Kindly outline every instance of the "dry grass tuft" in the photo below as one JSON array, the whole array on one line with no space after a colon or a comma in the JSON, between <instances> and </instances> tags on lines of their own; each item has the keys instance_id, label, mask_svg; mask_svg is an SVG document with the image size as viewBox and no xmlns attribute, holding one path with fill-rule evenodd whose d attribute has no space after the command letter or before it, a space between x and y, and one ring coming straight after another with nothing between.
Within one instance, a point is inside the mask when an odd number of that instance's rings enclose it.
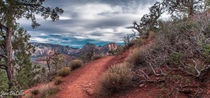
<instances>
[{"instance_id":1,"label":"dry grass tuft","mask_svg":"<svg viewBox=\"0 0 210 98\"><path fill-rule=\"evenodd\" d=\"M68 75L70 73L71 69L68 67L63 67L65 68L61 68L58 72L58 75L64 77Z\"/></svg>"},{"instance_id":2,"label":"dry grass tuft","mask_svg":"<svg viewBox=\"0 0 210 98\"><path fill-rule=\"evenodd\" d=\"M81 60L74 60L70 62L71 69L74 70L82 66L83 64Z\"/></svg>"},{"instance_id":3,"label":"dry grass tuft","mask_svg":"<svg viewBox=\"0 0 210 98\"><path fill-rule=\"evenodd\" d=\"M101 95L109 95L119 91L127 89L128 87L132 85L132 80L133 74L132 76L131 66L126 63L122 63L122 64L115 65L109 68L107 72L104 74L99 82L99 86L98 90L99 90L98 94Z\"/></svg>"}]
</instances>

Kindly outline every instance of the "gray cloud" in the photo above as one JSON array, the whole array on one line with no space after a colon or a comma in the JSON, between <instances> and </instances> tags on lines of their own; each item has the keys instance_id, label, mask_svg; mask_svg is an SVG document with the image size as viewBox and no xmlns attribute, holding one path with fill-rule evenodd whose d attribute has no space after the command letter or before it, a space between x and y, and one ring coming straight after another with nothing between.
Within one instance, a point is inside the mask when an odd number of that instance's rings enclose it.
<instances>
[{"instance_id":1,"label":"gray cloud","mask_svg":"<svg viewBox=\"0 0 210 98\"><path fill-rule=\"evenodd\" d=\"M20 22L24 28L26 28L32 36L31 41L35 42L54 43L63 45L67 45L76 47L80 47L85 44L89 42L90 43L94 43L98 45L102 45L107 43L112 42L122 43L122 37L127 34L132 33L131 29L127 27L132 26L133 21L140 19L140 17L148 12L148 8L156 1L154 0L45 0L48 1L44 4L47 6L54 7L58 6L64 9L64 14L61 16L59 21L53 22L49 20L45 20L38 18L38 20L41 24L41 26L35 29L32 29L29 24L24 21L26 20L20 20Z\"/></svg>"}]
</instances>

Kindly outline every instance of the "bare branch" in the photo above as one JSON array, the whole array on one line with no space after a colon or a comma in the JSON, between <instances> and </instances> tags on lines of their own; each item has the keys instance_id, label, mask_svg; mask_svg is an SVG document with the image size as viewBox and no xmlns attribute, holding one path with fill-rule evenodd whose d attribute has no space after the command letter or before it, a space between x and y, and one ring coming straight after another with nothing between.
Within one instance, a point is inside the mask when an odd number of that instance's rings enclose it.
<instances>
[{"instance_id":1,"label":"bare branch","mask_svg":"<svg viewBox=\"0 0 210 98\"><path fill-rule=\"evenodd\" d=\"M4 25L0 23L0 28L5 30L8 31L8 27L7 27Z\"/></svg>"},{"instance_id":2,"label":"bare branch","mask_svg":"<svg viewBox=\"0 0 210 98\"><path fill-rule=\"evenodd\" d=\"M7 56L2 54L0 54L0 57L7 58Z\"/></svg>"},{"instance_id":3,"label":"bare branch","mask_svg":"<svg viewBox=\"0 0 210 98\"><path fill-rule=\"evenodd\" d=\"M153 72L156 76L160 76L162 74L157 74L152 65L151 64L150 62L149 65Z\"/></svg>"},{"instance_id":4,"label":"bare branch","mask_svg":"<svg viewBox=\"0 0 210 98\"><path fill-rule=\"evenodd\" d=\"M0 64L0 69L8 70L7 69L8 67L6 65Z\"/></svg>"},{"instance_id":5,"label":"bare branch","mask_svg":"<svg viewBox=\"0 0 210 98\"><path fill-rule=\"evenodd\" d=\"M151 79L150 78L143 70L139 69L144 75L147 79Z\"/></svg>"},{"instance_id":6,"label":"bare branch","mask_svg":"<svg viewBox=\"0 0 210 98\"><path fill-rule=\"evenodd\" d=\"M199 76L196 77L200 79L200 80L204 79L204 78L208 73L210 70L210 65L208 65L204 67L200 72L201 72Z\"/></svg>"},{"instance_id":7,"label":"bare branch","mask_svg":"<svg viewBox=\"0 0 210 98\"><path fill-rule=\"evenodd\" d=\"M198 65L195 61L194 59L193 61L195 64L194 69L196 70L197 74L196 76L198 76L196 77L200 76L200 72L201 73L197 68Z\"/></svg>"}]
</instances>

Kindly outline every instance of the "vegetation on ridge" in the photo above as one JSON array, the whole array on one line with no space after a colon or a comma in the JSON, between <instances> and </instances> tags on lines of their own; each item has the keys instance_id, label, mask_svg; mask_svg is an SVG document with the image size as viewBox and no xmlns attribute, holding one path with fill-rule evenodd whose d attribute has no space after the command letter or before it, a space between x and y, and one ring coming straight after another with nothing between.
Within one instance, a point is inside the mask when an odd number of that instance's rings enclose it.
<instances>
[{"instance_id":1,"label":"vegetation on ridge","mask_svg":"<svg viewBox=\"0 0 210 98\"><path fill-rule=\"evenodd\" d=\"M132 68L133 78L127 77L128 80L132 80L133 86L134 84L155 83L162 83L160 86L162 92L171 92L168 94L161 94L157 96L170 97L179 96L178 92L179 93L183 93L189 96L203 96L206 94L206 90L201 91L198 89L190 90L186 87L187 88L182 88L182 82L186 83L190 87L189 81L188 77L180 75L172 70L175 69L193 77L201 82L209 79L205 77L208 75L210 68L209 62L210 48L209 46L210 44L209 36L210 24L209 16L203 15L199 16L195 13L205 13L210 14L207 12L202 12L199 8L207 9L204 7L209 6L208 3L202 4L205 2L201 0L198 1L194 0L185 0L181 1L173 0L164 0L161 2L156 2L150 9L150 13L142 16L140 23L134 22L134 29L138 32L140 37L132 40L141 41L145 42L149 40L154 40L149 47L145 47L142 50L142 45L133 44L133 41L125 41L128 48L134 45L136 47L130 54L127 58L127 60L121 65L125 64L132 65L131 70ZM112 67L106 71L106 72L99 83L101 86L109 90L103 90L99 93L106 93L115 92L111 90L116 90L117 87L124 87L124 83L118 83L121 84L116 86L111 86L112 83L116 83L114 79L120 79L125 77L120 75L116 78L112 79L111 75L107 75L109 74L118 72L118 69L112 68ZM169 12L171 15L171 21L164 21L158 20L164 12ZM172 86L178 84L170 84L175 81L180 85L175 88ZM132 72L126 72L124 74L129 74ZM118 92L124 89L117 89ZM121 63L117 66L114 67L120 67ZM154 76L159 78L155 79L153 78ZM181 9L187 9L184 11ZM203 85L207 85L205 82ZM127 35L127 40L129 37ZM182 15L181 17L178 15ZM189 94L186 92L190 92Z\"/></svg>"}]
</instances>

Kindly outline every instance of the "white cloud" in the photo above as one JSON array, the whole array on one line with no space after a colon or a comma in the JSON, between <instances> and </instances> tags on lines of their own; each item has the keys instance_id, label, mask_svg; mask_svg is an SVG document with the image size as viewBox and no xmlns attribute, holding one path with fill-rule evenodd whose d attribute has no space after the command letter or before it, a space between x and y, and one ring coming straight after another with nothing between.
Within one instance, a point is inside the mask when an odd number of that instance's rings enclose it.
<instances>
[{"instance_id":1,"label":"white cloud","mask_svg":"<svg viewBox=\"0 0 210 98\"><path fill-rule=\"evenodd\" d=\"M69 20L73 18L66 16L65 16L61 16L60 15L59 20Z\"/></svg>"},{"instance_id":2,"label":"white cloud","mask_svg":"<svg viewBox=\"0 0 210 98\"><path fill-rule=\"evenodd\" d=\"M113 6L106 4L94 3L90 3L88 4L83 5L79 6L76 6L74 9L75 13L78 13L79 14L79 18L84 19L94 19L104 17L106 16L100 15L101 14L117 13L121 13L122 12L122 8L120 6L116 6L112 7Z\"/></svg>"},{"instance_id":3,"label":"white cloud","mask_svg":"<svg viewBox=\"0 0 210 98\"><path fill-rule=\"evenodd\" d=\"M43 43L47 43L48 41L48 39L47 39L36 37L33 38L32 36L31 40L37 42Z\"/></svg>"}]
</instances>

